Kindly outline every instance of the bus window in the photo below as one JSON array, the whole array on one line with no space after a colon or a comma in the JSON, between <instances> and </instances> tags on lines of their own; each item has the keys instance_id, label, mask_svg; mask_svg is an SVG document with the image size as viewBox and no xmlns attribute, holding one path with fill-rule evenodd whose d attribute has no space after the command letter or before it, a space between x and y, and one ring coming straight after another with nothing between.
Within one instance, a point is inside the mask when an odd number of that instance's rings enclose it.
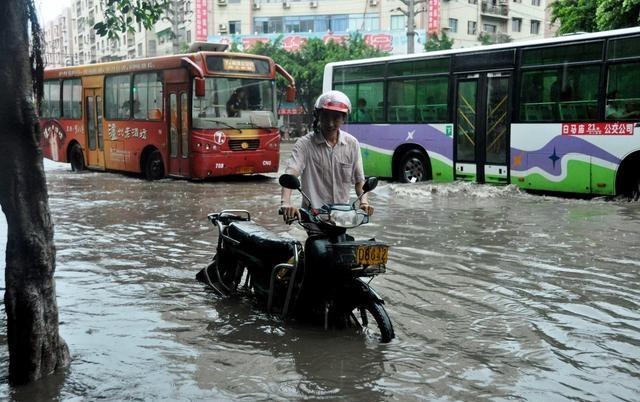
<instances>
[{"instance_id":1,"label":"bus window","mask_svg":"<svg viewBox=\"0 0 640 402\"><path fill-rule=\"evenodd\" d=\"M562 121L566 122L595 120L597 116L597 99L599 84L599 74L600 68L597 64L592 66L570 66L523 72L521 83L521 96L520 117L522 121L528 122L551 121Z\"/></svg>"},{"instance_id":2,"label":"bus window","mask_svg":"<svg viewBox=\"0 0 640 402\"><path fill-rule=\"evenodd\" d=\"M82 87L80 79L74 79L70 80L64 80L62 86L62 97L63 111L62 115L66 118L73 119L80 119L81 117Z\"/></svg>"},{"instance_id":3,"label":"bus window","mask_svg":"<svg viewBox=\"0 0 640 402\"><path fill-rule=\"evenodd\" d=\"M174 158L178 156L179 143L178 126L177 94L173 93L170 93L169 102L170 134L170 157Z\"/></svg>"},{"instance_id":4,"label":"bus window","mask_svg":"<svg viewBox=\"0 0 640 402\"><path fill-rule=\"evenodd\" d=\"M47 118L60 118L60 85L59 81L55 80L49 81L44 81L44 93L43 100L41 105L40 116Z\"/></svg>"},{"instance_id":5,"label":"bus window","mask_svg":"<svg viewBox=\"0 0 640 402\"><path fill-rule=\"evenodd\" d=\"M412 122L416 122L416 117L415 113L416 109L416 79L406 80L389 81L387 104L388 121L401 123Z\"/></svg>"},{"instance_id":6,"label":"bus window","mask_svg":"<svg viewBox=\"0 0 640 402\"><path fill-rule=\"evenodd\" d=\"M334 77L333 82L337 84L352 80L360 80L384 78L385 70L385 64L374 64L372 65L367 65L351 67L352 66L340 67L336 67L334 71Z\"/></svg>"},{"instance_id":7,"label":"bus window","mask_svg":"<svg viewBox=\"0 0 640 402\"><path fill-rule=\"evenodd\" d=\"M636 119L640 118L640 82L635 78L640 68L640 63L623 63L609 66L607 77L607 93L605 118L608 120L631 119Z\"/></svg>"},{"instance_id":8,"label":"bus window","mask_svg":"<svg viewBox=\"0 0 640 402\"><path fill-rule=\"evenodd\" d=\"M383 93L383 82L369 82L367 83L335 84L335 89L344 92L349 98L352 104L353 113L350 117L351 122L384 122Z\"/></svg>"},{"instance_id":9,"label":"bus window","mask_svg":"<svg viewBox=\"0 0 640 402\"><path fill-rule=\"evenodd\" d=\"M418 80L416 89L417 93L416 99L417 117L418 122L431 123L443 123L448 121L448 100L449 76L442 76L440 77L432 77Z\"/></svg>"},{"instance_id":10,"label":"bus window","mask_svg":"<svg viewBox=\"0 0 640 402\"><path fill-rule=\"evenodd\" d=\"M640 36L634 36L632 37L622 38L610 40L608 48L608 60L620 59L634 57L640 57Z\"/></svg>"},{"instance_id":11,"label":"bus window","mask_svg":"<svg viewBox=\"0 0 640 402\"><path fill-rule=\"evenodd\" d=\"M134 119L145 120L160 120L162 117L162 91L163 91L161 75L156 73L147 73L143 74L138 74L134 75L133 97L134 101L133 106Z\"/></svg>"},{"instance_id":12,"label":"bus window","mask_svg":"<svg viewBox=\"0 0 640 402\"><path fill-rule=\"evenodd\" d=\"M525 66L558 65L562 65L566 63L571 63L593 61L602 61L602 55L603 41L595 41L593 42L584 42L575 44L552 46L537 48L524 49L522 65Z\"/></svg>"},{"instance_id":13,"label":"bus window","mask_svg":"<svg viewBox=\"0 0 640 402\"><path fill-rule=\"evenodd\" d=\"M108 76L105 81L105 115L107 119L128 119L130 116L131 107L130 98L130 77L127 73L126 75Z\"/></svg>"},{"instance_id":14,"label":"bus window","mask_svg":"<svg viewBox=\"0 0 640 402\"><path fill-rule=\"evenodd\" d=\"M205 82L206 90L206 96L200 97L192 96L192 127L197 128L209 128L213 124L227 123L236 127L244 125L255 126L251 116L260 116L275 123L275 88L273 80L263 79L237 78L215 77L217 78L206 78Z\"/></svg>"}]
</instances>

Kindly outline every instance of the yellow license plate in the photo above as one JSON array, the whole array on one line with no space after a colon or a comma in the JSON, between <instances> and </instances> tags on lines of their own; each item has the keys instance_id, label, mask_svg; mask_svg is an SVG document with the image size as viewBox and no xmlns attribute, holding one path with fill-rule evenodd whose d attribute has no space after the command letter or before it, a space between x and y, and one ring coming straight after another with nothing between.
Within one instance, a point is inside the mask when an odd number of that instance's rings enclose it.
<instances>
[{"instance_id":1,"label":"yellow license plate","mask_svg":"<svg viewBox=\"0 0 640 402\"><path fill-rule=\"evenodd\" d=\"M370 246L358 246L356 253L356 264L367 265L386 264L388 255L388 246L380 245L374 245Z\"/></svg>"},{"instance_id":2,"label":"yellow license plate","mask_svg":"<svg viewBox=\"0 0 640 402\"><path fill-rule=\"evenodd\" d=\"M253 173L253 167L249 166L247 167L241 167L237 169L237 173L240 174L246 174Z\"/></svg>"}]
</instances>

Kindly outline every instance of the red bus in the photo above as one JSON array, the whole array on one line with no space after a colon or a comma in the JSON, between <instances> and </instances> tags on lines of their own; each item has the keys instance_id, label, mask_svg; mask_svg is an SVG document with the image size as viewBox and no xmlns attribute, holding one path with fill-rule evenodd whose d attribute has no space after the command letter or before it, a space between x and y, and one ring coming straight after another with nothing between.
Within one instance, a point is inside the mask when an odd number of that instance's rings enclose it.
<instances>
[{"instance_id":1,"label":"red bus","mask_svg":"<svg viewBox=\"0 0 640 402\"><path fill-rule=\"evenodd\" d=\"M74 172L86 169L141 173L143 177L153 180L167 176L194 179L203 179L216 176L274 172L278 171L280 139L277 123L277 108L276 73L284 76L289 82L286 93L289 99L295 95L295 83L291 76L268 57L213 51L199 51L194 53L52 69L45 70L44 97L39 111L42 130L42 147L45 157L57 161L70 163Z\"/></svg>"}]
</instances>

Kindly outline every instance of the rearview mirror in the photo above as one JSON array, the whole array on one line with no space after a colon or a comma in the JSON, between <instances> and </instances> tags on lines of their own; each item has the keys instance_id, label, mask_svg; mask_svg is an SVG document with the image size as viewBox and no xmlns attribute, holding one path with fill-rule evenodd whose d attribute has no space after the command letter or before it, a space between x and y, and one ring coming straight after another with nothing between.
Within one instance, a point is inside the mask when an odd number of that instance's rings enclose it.
<instances>
[{"instance_id":1,"label":"rearview mirror","mask_svg":"<svg viewBox=\"0 0 640 402\"><path fill-rule=\"evenodd\" d=\"M294 190L296 190L300 189L300 183L299 179L295 176L290 174L284 174L279 177L279 184L283 187Z\"/></svg>"},{"instance_id":2,"label":"rearview mirror","mask_svg":"<svg viewBox=\"0 0 640 402\"><path fill-rule=\"evenodd\" d=\"M295 101L296 97L296 90L295 86L291 85L288 85L286 89L285 97L286 101L291 103Z\"/></svg>"},{"instance_id":3,"label":"rearview mirror","mask_svg":"<svg viewBox=\"0 0 640 402\"><path fill-rule=\"evenodd\" d=\"M205 79L197 77L194 79L195 83L195 96L198 97L204 97L206 94L205 83Z\"/></svg>"},{"instance_id":4,"label":"rearview mirror","mask_svg":"<svg viewBox=\"0 0 640 402\"><path fill-rule=\"evenodd\" d=\"M377 177L369 177L365 182L365 184L363 186L363 192L369 192L373 190L377 187L378 181Z\"/></svg>"}]
</instances>

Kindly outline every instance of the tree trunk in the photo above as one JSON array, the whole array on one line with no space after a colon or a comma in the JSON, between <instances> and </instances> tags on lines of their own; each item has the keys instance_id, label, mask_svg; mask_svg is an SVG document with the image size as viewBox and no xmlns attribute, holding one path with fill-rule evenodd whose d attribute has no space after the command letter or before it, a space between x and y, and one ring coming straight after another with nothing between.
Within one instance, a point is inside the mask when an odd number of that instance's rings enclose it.
<instances>
[{"instance_id":1,"label":"tree trunk","mask_svg":"<svg viewBox=\"0 0 640 402\"><path fill-rule=\"evenodd\" d=\"M28 33L29 7L33 10L32 0L1 0L0 5L0 149L4 153L0 159L0 203L8 224L5 277L6 289L4 299L7 318L10 381L15 385L36 380L69 363L69 353L66 344L58 333L58 314L53 276L55 269L55 250L53 242L53 228L48 205L48 197L41 153L39 146L40 134L32 99L32 78L29 60L29 38Z\"/></svg>"}]
</instances>

